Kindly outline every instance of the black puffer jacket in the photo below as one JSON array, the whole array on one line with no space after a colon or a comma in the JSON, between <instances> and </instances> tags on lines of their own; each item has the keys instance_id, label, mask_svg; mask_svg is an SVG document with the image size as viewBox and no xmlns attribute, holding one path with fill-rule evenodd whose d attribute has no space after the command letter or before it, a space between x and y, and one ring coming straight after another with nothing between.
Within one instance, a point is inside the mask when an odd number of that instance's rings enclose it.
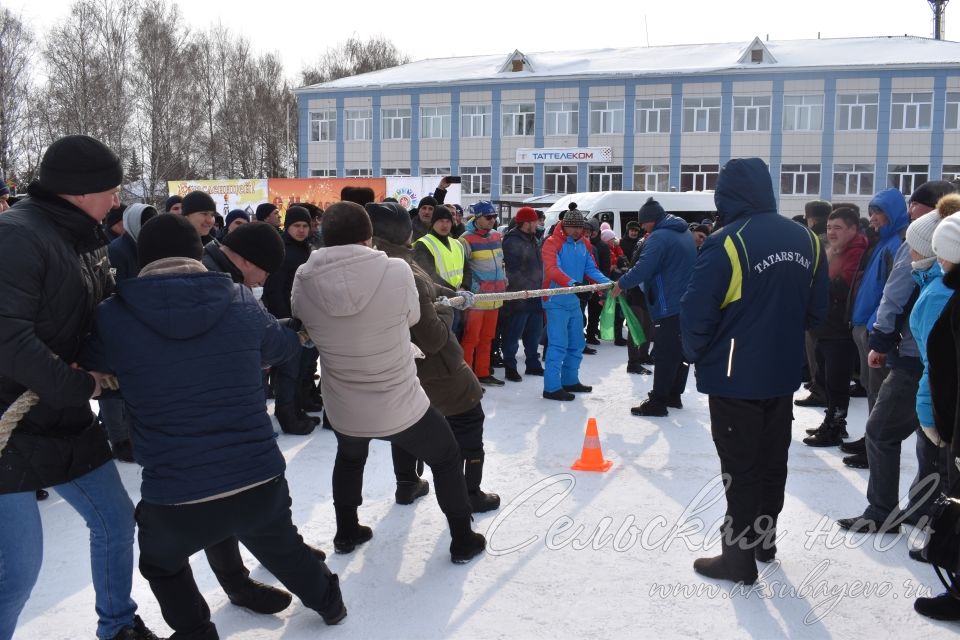
<instances>
[{"instance_id":1,"label":"black puffer jacket","mask_svg":"<svg viewBox=\"0 0 960 640\"><path fill-rule=\"evenodd\" d=\"M927 341L928 369L932 405L935 425L940 436L945 441L950 442L952 458L960 458L960 298L956 292L960 287L960 267L955 267L944 275L943 283L955 292L947 303L930 332ZM951 485L960 473L954 464L950 464ZM953 485L950 495L956 498L960 493L960 486Z\"/></svg>"},{"instance_id":2,"label":"black puffer jacket","mask_svg":"<svg viewBox=\"0 0 960 640\"><path fill-rule=\"evenodd\" d=\"M264 284L262 302L269 312L276 318L280 319L292 317L291 304L291 296L293 283L297 269L309 259L311 252L309 240L299 241L292 238L287 232L282 235L285 247L285 252L283 264L277 271L269 275Z\"/></svg>"},{"instance_id":3,"label":"black puffer jacket","mask_svg":"<svg viewBox=\"0 0 960 640\"><path fill-rule=\"evenodd\" d=\"M41 400L19 423L0 455L0 493L29 491L70 481L104 464L112 457L104 431L97 423L88 402L95 386L91 375L70 368L92 326L96 305L111 294L114 285L106 250L107 239L100 225L75 206L43 190L36 182L28 188L29 196L0 217L0 253L5 259L0 274L0 410L5 411L27 388L37 393Z\"/></svg>"}]
</instances>

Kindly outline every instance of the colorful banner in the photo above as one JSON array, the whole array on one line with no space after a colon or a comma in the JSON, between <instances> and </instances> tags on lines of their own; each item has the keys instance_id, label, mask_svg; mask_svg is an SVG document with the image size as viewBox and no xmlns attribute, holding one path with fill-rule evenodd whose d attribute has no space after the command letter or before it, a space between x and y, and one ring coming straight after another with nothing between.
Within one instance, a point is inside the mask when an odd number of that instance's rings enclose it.
<instances>
[{"instance_id":1,"label":"colorful banner","mask_svg":"<svg viewBox=\"0 0 960 640\"><path fill-rule=\"evenodd\" d=\"M386 178L386 196L394 198L405 208L410 209L417 207L421 198L425 196L432 196L440 181L440 176L412 177L395 176ZM445 203L461 203L461 184L453 184L448 186Z\"/></svg>"},{"instance_id":2,"label":"colorful banner","mask_svg":"<svg viewBox=\"0 0 960 640\"><path fill-rule=\"evenodd\" d=\"M606 163L612 161L612 147L588 147L586 148L545 148L541 149L529 148L521 148L516 151L516 163L535 164L552 162L577 163L601 162Z\"/></svg>"},{"instance_id":3,"label":"colorful banner","mask_svg":"<svg viewBox=\"0 0 960 640\"><path fill-rule=\"evenodd\" d=\"M305 179L272 179L268 180L269 201L274 203L280 210L282 218L288 207L301 202L311 203L324 209L341 200L341 190L345 187L368 187L373 189L376 201L381 201L385 196L385 178L307 178Z\"/></svg>"},{"instance_id":4,"label":"colorful banner","mask_svg":"<svg viewBox=\"0 0 960 640\"><path fill-rule=\"evenodd\" d=\"M168 189L169 195L178 195L183 196L192 191L203 191L210 194L217 206L217 212L226 217L230 210L237 209L244 209L252 218L258 205L268 200L268 181L263 179L246 180L242 179L230 180L208 180L168 181Z\"/></svg>"}]
</instances>

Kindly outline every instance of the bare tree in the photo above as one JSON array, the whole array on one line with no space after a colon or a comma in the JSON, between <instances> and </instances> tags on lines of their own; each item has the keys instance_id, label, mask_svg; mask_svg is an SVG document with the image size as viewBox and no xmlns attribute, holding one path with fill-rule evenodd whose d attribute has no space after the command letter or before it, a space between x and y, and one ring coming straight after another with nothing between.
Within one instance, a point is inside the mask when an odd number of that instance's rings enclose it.
<instances>
[{"instance_id":1,"label":"bare tree","mask_svg":"<svg viewBox=\"0 0 960 640\"><path fill-rule=\"evenodd\" d=\"M34 42L34 35L17 16L7 9L0 7L0 86L0 178L10 177L7 173L14 174L15 166L23 154L21 138L24 134L27 123L32 59L31 53Z\"/></svg>"},{"instance_id":2,"label":"bare tree","mask_svg":"<svg viewBox=\"0 0 960 640\"><path fill-rule=\"evenodd\" d=\"M381 35L372 37L365 41L354 35L345 42L327 49L316 64L301 70L303 85L310 85L405 64L410 61L410 57L402 52L388 39Z\"/></svg>"}]
</instances>

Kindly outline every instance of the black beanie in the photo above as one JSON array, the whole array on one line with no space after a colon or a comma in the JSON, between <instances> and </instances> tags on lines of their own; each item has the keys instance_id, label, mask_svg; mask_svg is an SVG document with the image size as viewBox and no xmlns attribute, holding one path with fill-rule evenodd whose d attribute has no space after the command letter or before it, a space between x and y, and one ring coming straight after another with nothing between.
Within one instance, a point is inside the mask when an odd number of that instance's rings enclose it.
<instances>
[{"instance_id":1,"label":"black beanie","mask_svg":"<svg viewBox=\"0 0 960 640\"><path fill-rule=\"evenodd\" d=\"M192 191L183 197L182 204L181 215L185 216L193 213L204 212L208 212L215 213L217 209L214 201L210 195L202 191Z\"/></svg>"},{"instance_id":2,"label":"black beanie","mask_svg":"<svg viewBox=\"0 0 960 640\"><path fill-rule=\"evenodd\" d=\"M172 207L183 202L183 198L179 195L172 195L166 199L164 207L165 211L169 213Z\"/></svg>"},{"instance_id":3,"label":"black beanie","mask_svg":"<svg viewBox=\"0 0 960 640\"><path fill-rule=\"evenodd\" d=\"M50 145L44 153L39 169L39 183L45 189L55 194L79 195L104 192L118 187L122 183L123 174L121 162L117 155L100 141L85 135L71 135L60 138Z\"/></svg>"},{"instance_id":4,"label":"black beanie","mask_svg":"<svg viewBox=\"0 0 960 640\"><path fill-rule=\"evenodd\" d=\"M123 221L123 214L127 206L122 204L120 206L110 209L105 220L105 225L108 229L117 223Z\"/></svg>"},{"instance_id":5,"label":"black beanie","mask_svg":"<svg viewBox=\"0 0 960 640\"><path fill-rule=\"evenodd\" d=\"M396 245L404 246L408 244L412 233L412 221L407 211L397 203L385 202L381 203L368 203L365 208L371 220L374 236Z\"/></svg>"},{"instance_id":6,"label":"black beanie","mask_svg":"<svg viewBox=\"0 0 960 640\"><path fill-rule=\"evenodd\" d=\"M293 206L288 208L284 217L284 228L287 229L291 225L297 222L304 222L309 226L311 222L311 218L307 209L301 206Z\"/></svg>"},{"instance_id":7,"label":"black beanie","mask_svg":"<svg viewBox=\"0 0 960 640\"><path fill-rule=\"evenodd\" d=\"M806 218L810 218L827 219L833 210L833 205L829 202L822 200L814 200L806 203L804 207L805 215Z\"/></svg>"},{"instance_id":8,"label":"black beanie","mask_svg":"<svg viewBox=\"0 0 960 640\"><path fill-rule=\"evenodd\" d=\"M140 231L137 241L138 258L141 269L152 262L165 258L176 257L190 258L198 261L202 259L203 247L199 235L191 223L181 216L166 214L153 217L148 220Z\"/></svg>"},{"instance_id":9,"label":"black beanie","mask_svg":"<svg viewBox=\"0 0 960 640\"><path fill-rule=\"evenodd\" d=\"M341 191L341 201L347 201L354 202L362 206L375 201L375 193L373 189L368 187L343 187Z\"/></svg>"},{"instance_id":10,"label":"black beanie","mask_svg":"<svg viewBox=\"0 0 960 640\"><path fill-rule=\"evenodd\" d=\"M439 205L434 208L431 219L430 225L431 227L437 222L441 220L449 220L454 222L451 212L444 205Z\"/></svg>"},{"instance_id":11,"label":"black beanie","mask_svg":"<svg viewBox=\"0 0 960 640\"><path fill-rule=\"evenodd\" d=\"M255 216L258 221L263 221L272 213L279 209L276 205L272 203L261 203L257 208L255 212Z\"/></svg>"},{"instance_id":12,"label":"black beanie","mask_svg":"<svg viewBox=\"0 0 960 640\"><path fill-rule=\"evenodd\" d=\"M667 214L658 201L654 200L651 196L644 204L639 211L638 222L643 223L658 222Z\"/></svg>"},{"instance_id":13,"label":"black beanie","mask_svg":"<svg viewBox=\"0 0 960 640\"><path fill-rule=\"evenodd\" d=\"M954 186L951 182L945 181L928 181L917 188L910 196L909 201L924 205L932 209L937 207L937 204L942 197L955 192Z\"/></svg>"},{"instance_id":14,"label":"black beanie","mask_svg":"<svg viewBox=\"0 0 960 640\"><path fill-rule=\"evenodd\" d=\"M430 206L437 207L438 203L437 203L436 199L431 196L424 196L426 197L419 199L417 208L418 210L422 207L426 205L426 206Z\"/></svg>"},{"instance_id":15,"label":"black beanie","mask_svg":"<svg viewBox=\"0 0 960 640\"><path fill-rule=\"evenodd\" d=\"M257 221L242 225L222 238L222 244L237 254L268 273L273 273L282 266L285 255L285 250L282 238L273 226L267 223Z\"/></svg>"}]
</instances>

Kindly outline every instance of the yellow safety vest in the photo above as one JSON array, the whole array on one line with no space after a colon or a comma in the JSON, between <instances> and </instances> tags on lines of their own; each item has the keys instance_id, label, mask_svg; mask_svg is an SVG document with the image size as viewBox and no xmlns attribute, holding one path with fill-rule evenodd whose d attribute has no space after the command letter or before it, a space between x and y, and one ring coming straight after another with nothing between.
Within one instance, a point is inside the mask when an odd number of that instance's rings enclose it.
<instances>
[{"instance_id":1,"label":"yellow safety vest","mask_svg":"<svg viewBox=\"0 0 960 640\"><path fill-rule=\"evenodd\" d=\"M425 245L433 256L436 269L441 278L456 288L460 286L463 280L465 257L464 250L460 242L455 239L449 239L449 248L433 235L429 233L416 240Z\"/></svg>"}]
</instances>

